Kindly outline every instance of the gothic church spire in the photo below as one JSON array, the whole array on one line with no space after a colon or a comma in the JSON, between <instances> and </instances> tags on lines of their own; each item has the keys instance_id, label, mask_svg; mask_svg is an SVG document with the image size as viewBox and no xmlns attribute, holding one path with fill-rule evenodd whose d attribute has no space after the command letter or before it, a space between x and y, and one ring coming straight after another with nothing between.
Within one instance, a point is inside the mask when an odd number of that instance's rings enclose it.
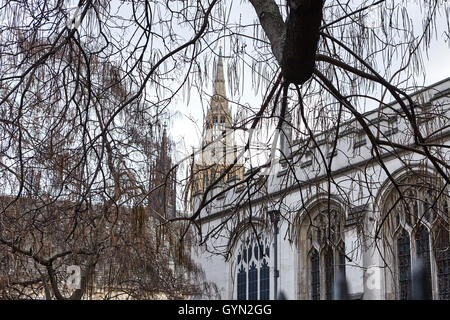
<instances>
[{"instance_id":1,"label":"gothic church spire","mask_svg":"<svg viewBox=\"0 0 450 320\"><path fill-rule=\"evenodd\" d=\"M219 50L219 54L218 61L216 67L216 75L214 83L214 95L220 96L221 97L226 98L225 82L224 77L223 65L222 52L222 48L220 45Z\"/></svg>"}]
</instances>

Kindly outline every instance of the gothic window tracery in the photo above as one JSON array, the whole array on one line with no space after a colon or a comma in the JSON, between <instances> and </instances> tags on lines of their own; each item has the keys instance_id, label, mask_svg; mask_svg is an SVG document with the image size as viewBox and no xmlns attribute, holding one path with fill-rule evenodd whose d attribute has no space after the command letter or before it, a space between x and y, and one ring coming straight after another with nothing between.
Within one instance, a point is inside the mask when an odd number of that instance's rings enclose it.
<instances>
[{"instance_id":1,"label":"gothic window tracery","mask_svg":"<svg viewBox=\"0 0 450 320\"><path fill-rule=\"evenodd\" d=\"M268 300L270 296L270 250L271 242L267 236L262 232L258 232L258 239L252 230L247 230L241 237L236 249L237 251L235 255L237 275L236 280L236 294L238 300Z\"/></svg>"},{"instance_id":2,"label":"gothic window tracery","mask_svg":"<svg viewBox=\"0 0 450 320\"><path fill-rule=\"evenodd\" d=\"M448 253L449 247L449 222L447 212L449 199L448 190L439 189L439 182L425 181L411 177L402 181L402 185L408 188L402 188L403 199L399 198L398 192L393 191L386 201L385 214L391 209L389 218L390 222L386 224L386 229L394 243L393 260L395 264L395 273L393 277L393 290L397 299L410 299L412 292L412 268L419 259L423 262L426 282L424 290L424 299L449 299L449 265L450 257ZM399 204L394 206L395 201Z\"/></svg>"},{"instance_id":3,"label":"gothic window tracery","mask_svg":"<svg viewBox=\"0 0 450 320\"><path fill-rule=\"evenodd\" d=\"M336 275L341 271L345 276L345 243L343 237L343 216L338 210L334 209L329 210L323 209L311 214L312 219L307 229L307 249L309 253L307 266L308 270L307 275L309 279L309 299L317 300L322 299L333 299L333 288Z\"/></svg>"}]
</instances>

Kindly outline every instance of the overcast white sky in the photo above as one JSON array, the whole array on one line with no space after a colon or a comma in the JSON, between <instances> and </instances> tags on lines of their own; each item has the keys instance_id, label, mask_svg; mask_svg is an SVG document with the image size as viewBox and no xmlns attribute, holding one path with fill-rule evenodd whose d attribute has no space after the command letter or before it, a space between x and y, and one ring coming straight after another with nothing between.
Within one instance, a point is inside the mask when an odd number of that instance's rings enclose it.
<instances>
[{"instance_id":1,"label":"overcast white sky","mask_svg":"<svg viewBox=\"0 0 450 320\"><path fill-rule=\"evenodd\" d=\"M177 144L178 155L175 157L179 159L188 152L192 152L192 146L198 148L201 142L201 138L203 122L203 117L208 103L208 99L204 98L203 105L200 102L198 94L192 89L190 96L189 104L180 96L173 106L173 111L179 115L173 120L171 127L171 135L173 139ZM450 53L448 39L448 27L443 16L438 22L438 34L434 38L427 57L424 54L426 75L424 85L429 85L439 81L450 76ZM230 98L235 99L239 99L242 104L248 104L256 108L261 104L261 95L255 92L251 87L250 80L246 80L245 89L244 94L240 97L230 97L230 89L226 90ZM255 16L253 9L247 2L235 1L233 13L236 19L247 19L250 23ZM420 10L415 9L410 11L410 16L415 17L421 17ZM211 94L212 90L211 84L212 80L210 78L207 91ZM225 41L224 46L224 55L228 55L227 48L227 44ZM417 30L419 30L421 25L421 20L417 20ZM236 114L236 107L232 106L232 113ZM249 78L250 70L246 70L246 77ZM224 63L225 69L227 68L227 62L225 58ZM213 74L211 65L209 75ZM447 30L447 36L443 33ZM225 76L227 76L226 69Z\"/></svg>"}]
</instances>

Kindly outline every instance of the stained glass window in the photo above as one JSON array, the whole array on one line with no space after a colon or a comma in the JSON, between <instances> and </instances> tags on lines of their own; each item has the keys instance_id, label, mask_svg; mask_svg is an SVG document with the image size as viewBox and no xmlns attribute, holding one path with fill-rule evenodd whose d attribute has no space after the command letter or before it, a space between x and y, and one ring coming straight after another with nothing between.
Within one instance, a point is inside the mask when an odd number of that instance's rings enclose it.
<instances>
[{"instance_id":1,"label":"stained glass window","mask_svg":"<svg viewBox=\"0 0 450 320\"><path fill-rule=\"evenodd\" d=\"M426 281L425 292L424 299L432 299L431 275L430 255L429 234L425 226L420 225L416 233L416 238L417 256L421 258L424 264Z\"/></svg>"},{"instance_id":2,"label":"stained glass window","mask_svg":"<svg viewBox=\"0 0 450 320\"><path fill-rule=\"evenodd\" d=\"M311 255L311 280L312 296L312 300L320 300L320 293L319 262L319 257L318 252L314 250L312 254Z\"/></svg>"},{"instance_id":3,"label":"stained glass window","mask_svg":"<svg viewBox=\"0 0 450 320\"><path fill-rule=\"evenodd\" d=\"M408 233L404 230L403 230L397 241L398 256L399 280L399 286L400 292L399 297L401 300L405 300L409 298L410 294L411 284L411 262L410 239Z\"/></svg>"}]
</instances>

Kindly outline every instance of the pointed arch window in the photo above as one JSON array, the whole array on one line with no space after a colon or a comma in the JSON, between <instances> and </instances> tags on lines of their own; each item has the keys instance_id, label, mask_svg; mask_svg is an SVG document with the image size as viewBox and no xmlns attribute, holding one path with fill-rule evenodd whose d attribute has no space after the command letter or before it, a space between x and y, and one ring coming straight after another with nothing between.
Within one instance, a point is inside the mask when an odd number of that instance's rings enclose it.
<instances>
[{"instance_id":1,"label":"pointed arch window","mask_svg":"<svg viewBox=\"0 0 450 320\"><path fill-rule=\"evenodd\" d=\"M393 192L385 201L384 215L390 212L389 222L384 226L387 233L387 241L396 241L392 259L396 264L395 268L397 275L392 277L392 294L398 299L411 299L411 289L413 279L412 268L419 258L423 261L426 282L424 295L425 299L449 299L449 258L448 254L449 242L449 218L447 213L449 200L448 190L437 180L427 177L418 177L411 176L399 182L403 198L399 199L398 192Z\"/></svg>"},{"instance_id":2,"label":"pointed arch window","mask_svg":"<svg viewBox=\"0 0 450 320\"><path fill-rule=\"evenodd\" d=\"M309 269L307 273L309 288L307 291L307 298L315 300L324 299L333 299L334 283L337 274L341 271L345 277L345 247L343 227L343 215L337 210L333 208L329 210L317 210L315 214L311 213L311 218L306 236L307 249L309 253L307 265Z\"/></svg>"},{"instance_id":3,"label":"pointed arch window","mask_svg":"<svg viewBox=\"0 0 450 320\"><path fill-rule=\"evenodd\" d=\"M238 245L238 251L236 257L236 268L237 272L236 283L236 296L238 300L259 300L257 299L266 300L270 298L270 257L269 255L271 242L263 231L258 231L258 237L255 236L253 230L249 230L243 234Z\"/></svg>"},{"instance_id":4,"label":"pointed arch window","mask_svg":"<svg viewBox=\"0 0 450 320\"><path fill-rule=\"evenodd\" d=\"M410 297L411 283L411 260L410 241L408 233L404 230L397 239L398 261L399 284L400 296L400 300L405 300Z\"/></svg>"}]
</instances>

